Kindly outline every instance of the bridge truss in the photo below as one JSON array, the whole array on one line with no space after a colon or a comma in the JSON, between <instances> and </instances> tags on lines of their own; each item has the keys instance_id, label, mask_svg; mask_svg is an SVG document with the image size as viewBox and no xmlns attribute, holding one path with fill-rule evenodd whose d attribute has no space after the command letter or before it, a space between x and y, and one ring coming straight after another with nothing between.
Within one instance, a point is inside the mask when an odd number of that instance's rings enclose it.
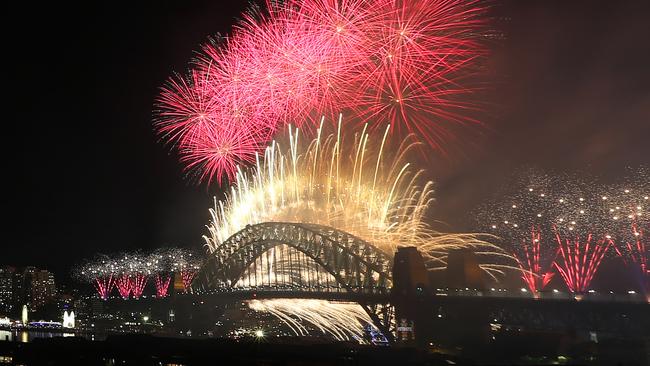
<instances>
[{"instance_id":1,"label":"bridge truss","mask_svg":"<svg viewBox=\"0 0 650 366\"><path fill-rule=\"evenodd\" d=\"M216 249L204 265L198 279L202 287L207 290L235 288L246 289L294 289L298 291L337 292L346 292L365 309L378 327L389 337L392 330L392 307L386 302L392 283L392 258L371 244L351 234L331 227L313 224L278 222L267 222L248 226L233 235Z\"/></svg>"}]
</instances>

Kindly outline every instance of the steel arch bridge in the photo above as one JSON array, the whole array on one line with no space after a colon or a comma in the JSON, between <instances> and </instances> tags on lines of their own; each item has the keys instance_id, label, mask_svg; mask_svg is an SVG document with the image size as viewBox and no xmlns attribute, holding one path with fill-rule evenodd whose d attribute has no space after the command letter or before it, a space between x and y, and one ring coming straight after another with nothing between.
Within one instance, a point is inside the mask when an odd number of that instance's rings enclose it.
<instances>
[{"instance_id":1,"label":"steel arch bridge","mask_svg":"<svg viewBox=\"0 0 650 366\"><path fill-rule=\"evenodd\" d=\"M393 258L371 244L349 233L324 225L284 222L266 222L248 226L233 235L217 247L203 266L197 280L205 290L225 289L232 288L250 267L254 263L265 253L278 246L285 245L305 255L335 279L337 283L349 296L349 300L358 302L367 312L377 327L381 329L387 337L392 340L392 307L386 302L392 285L392 270Z\"/></svg>"},{"instance_id":2,"label":"steel arch bridge","mask_svg":"<svg viewBox=\"0 0 650 366\"><path fill-rule=\"evenodd\" d=\"M353 293L386 293L392 284L392 258L371 244L349 233L327 226L312 224L281 222L267 222L253 225L248 225L221 244L211 255L208 261L202 268L200 279L207 288L215 288L232 287L258 258L271 249L279 245L286 245L304 254L325 270L346 290Z\"/></svg>"}]
</instances>

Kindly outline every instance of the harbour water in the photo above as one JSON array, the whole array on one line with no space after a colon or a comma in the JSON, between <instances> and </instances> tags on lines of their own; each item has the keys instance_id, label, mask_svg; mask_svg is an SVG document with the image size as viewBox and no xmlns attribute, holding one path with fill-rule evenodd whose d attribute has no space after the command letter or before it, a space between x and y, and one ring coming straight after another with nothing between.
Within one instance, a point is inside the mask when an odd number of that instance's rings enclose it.
<instances>
[{"instance_id":1,"label":"harbour water","mask_svg":"<svg viewBox=\"0 0 650 366\"><path fill-rule=\"evenodd\" d=\"M81 337L90 340L104 340L105 336L100 337L95 334L81 333L58 331L46 331L24 330L0 330L0 341L22 342L25 343L33 341L34 339L43 338L68 337Z\"/></svg>"}]
</instances>

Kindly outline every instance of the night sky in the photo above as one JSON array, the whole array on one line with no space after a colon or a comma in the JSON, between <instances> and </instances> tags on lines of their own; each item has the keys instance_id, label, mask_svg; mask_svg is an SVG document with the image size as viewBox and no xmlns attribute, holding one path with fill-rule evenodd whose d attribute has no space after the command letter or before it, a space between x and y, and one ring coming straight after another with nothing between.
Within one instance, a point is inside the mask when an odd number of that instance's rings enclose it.
<instances>
[{"instance_id":1,"label":"night sky","mask_svg":"<svg viewBox=\"0 0 650 366\"><path fill-rule=\"evenodd\" d=\"M174 71L184 72L193 54L210 35L227 32L248 2L194 1L144 1L137 7L112 1L94 7L74 8L59 3L6 12L20 20L18 26L4 30L7 65L3 74L8 115L4 120L4 196L5 223L0 264L35 265L67 275L72 265L93 254L175 245L199 248L215 187L197 186L185 177L176 156L160 143L152 131L152 106L158 89ZM536 166L547 170L572 171L577 169L613 179L627 166L650 165L650 1L493 1L493 28L505 34L505 40L491 42L486 77L492 88L483 119L489 127L462 144L464 152L446 161L425 161L431 178L437 181L437 201L432 214L458 231L470 229L468 214L521 166Z\"/></svg>"}]
</instances>

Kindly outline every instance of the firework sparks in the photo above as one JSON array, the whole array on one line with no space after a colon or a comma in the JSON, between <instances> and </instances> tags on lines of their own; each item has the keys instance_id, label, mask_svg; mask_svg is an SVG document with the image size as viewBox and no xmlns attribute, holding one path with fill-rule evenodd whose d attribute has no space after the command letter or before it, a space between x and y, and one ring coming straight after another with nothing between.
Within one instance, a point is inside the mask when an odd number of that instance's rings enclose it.
<instances>
[{"instance_id":1,"label":"firework sparks","mask_svg":"<svg viewBox=\"0 0 650 366\"><path fill-rule=\"evenodd\" d=\"M554 264L568 288L573 293L580 294L585 293L604 257L612 243L610 239L604 238L594 242L592 235L588 234L585 240L581 240L578 235L573 239L562 239L558 233L555 239L557 239L560 256L562 261L556 261Z\"/></svg>"},{"instance_id":2,"label":"firework sparks","mask_svg":"<svg viewBox=\"0 0 650 366\"><path fill-rule=\"evenodd\" d=\"M611 248L628 263L637 267L644 287L647 270L647 250L644 233L649 221L644 212L648 204L647 200L649 179L640 173L623 186L608 188L601 184L572 177L558 176L552 177L534 172L526 175L516 186L516 193L486 209L490 230L512 245L523 244L514 250L522 271L522 275L529 288L533 289L532 280L541 281L542 288L550 279L551 273L543 268L555 267L571 292L579 293L586 292L601 263ZM537 264L539 253L546 258L541 266ZM554 242L547 239L554 238ZM535 245L536 241L542 244Z\"/></svg>"},{"instance_id":3,"label":"firework sparks","mask_svg":"<svg viewBox=\"0 0 650 366\"><path fill-rule=\"evenodd\" d=\"M552 279L555 259L557 251L548 219L556 212L552 203L554 195L554 182L548 176L535 172L527 174L515 184L515 194L504 199L500 198L483 209L479 216L483 227L500 238L504 246L510 248L520 269L522 280L535 297Z\"/></svg>"},{"instance_id":4,"label":"firework sparks","mask_svg":"<svg viewBox=\"0 0 650 366\"><path fill-rule=\"evenodd\" d=\"M360 305L354 303L332 302L324 300L304 299L270 299L268 300L252 300L248 302L249 308L260 312L268 312L282 321L297 336L305 336L311 333L305 323L312 325L323 333L331 336L340 341L356 340L362 343L366 343L365 336L365 327L369 326L380 332L373 324L369 316Z\"/></svg>"},{"instance_id":5,"label":"firework sparks","mask_svg":"<svg viewBox=\"0 0 650 366\"><path fill-rule=\"evenodd\" d=\"M549 261L549 257L542 257L543 249L540 229L531 229L531 237L529 242L523 242L520 252L515 251L514 255L522 273L522 278L531 292L538 297L538 292L543 289L551 280L554 275L552 271L555 259Z\"/></svg>"},{"instance_id":6,"label":"firework sparks","mask_svg":"<svg viewBox=\"0 0 650 366\"><path fill-rule=\"evenodd\" d=\"M159 298L167 297L170 283L172 278L170 261L166 249L161 249L150 255L148 259L152 265L152 270L155 274L154 281L156 292L156 297Z\"/></svg>"},{"instance_id":7,"label":"firework sparks","mask_svg":"<svg viewBox=\"0 0 650 366\"><path fill-rule=\"evenodd\" d=\"M174 272L178 272L182 279L187 291L199 267L200 258L190 251L177 248L163 248L149 255L144 255L140 253L125 253L112 257L103 255L92 261L87 262L78 269L75 275L82 280L93 283L100 297L104 300L108 298L113 287L117 288L118 292L123 299L128 299L132 294L135 299L140 298L144 292L149 278L154 277L157 298L166 297Z\"/></svg>"},{"instance_id":8,"label":"firework sparks","mask_svg":"<svg viewBox=\"0 0 650 366\"><path fill-rule=\"evenodd\" d=\"M165 297L169 294L168 293L169 286L171 282L171 276L167 274L165 274L157 273L155 279L156 293L156 297L161 298Z\"/></svg>"},{"instance_id":9,"label":"firework sparks","mask_svg":"<svg viewBox=\"0 0 650 366\"><path fill-rule=\"evenodd\" d=\"M170 262L170 270L180 274L184 289L187 294L191 289L191 285L200 268L201 258L191 251L184 249L175 248L177 249L170 250L167 254L168 259Z\"/></svg>"},{"instance_id":10,"label":"firework sparks","mask_svg":"<svg viewBox=\"0 0 650 366\"><path fill-rule=\"evenodd\" d=\"M131 293L132 289L131 278L128 273L122 273L116 278L115 283L117 288L120 295L124 300L128 299Z\"/></svg>"},{"instance_id":11,"label":"firework sparks","mask_svg":"<svg viewBox=\"0 0 650 366\"><path fill-rule=\"evenodd\" d=\"M626 183L608 188L601 198L606 210L606 216L610 224L616 228L612 233L611 237L615 244L613 247L616 253L633 272L638 281L642 291L646 294L646 296L650 301L650 244L648 240L648 232L650 228L650 215L647 211L650 206L650 175L647 170L641 168L632 174Z\"/></svg>"},{"instance_id":12,"label":"firework sparks","mask_svg":"<svg viewBox=\"0 0 650 366\"><path fill-rule=\"evenodd\" d=\"M75 274L76 277L86 282L89 282L93 284L99 296L103 300L107 300L115 284L115 275L116 271L115 264L111 262L109 258L105 256L100 256L93 260L82 265Z\"/></svg>"},{"instance_id":13,"label":"firework sparks","mask_svg":"<svg viewBox=\"0 0 650 366\"><path fill-rule=\"evenodd\" d=\"M247 225L273 221L311 223L331 226L350 233L372 244L392 256L398 246L416 246L423 252L430 268L445 268L447 251L460 248L472 248L488 262L497 257L512 258L495 245L490 244L471 234L445 234L434 231L425 221L425 213L432 200L432 181L421 186L417 184L422 172L411 169L410 164L403 161L405 155L415 144L409 139L404 140L401 145L390 154L384 154L389 142L387 130L379 140L372 140L370 134L364 131L351 143L340 137L340 124L337 134L324 135L319 127L317 139L300 144L298 130L289 129L289 142L284 150L276 141L265 152L264 156L258 160L255 168L238 172L230 193L224 201L215 201L215 207L210 210L212 220L208 227L209 235L203 236L210 251L217 251L223 242ZM482 267L490 274L501 273L501 265L485 263Z\"/></svg>"},{"instance_id":14,"label":"firework sparks","mask_svg":"<svg viewBox=\"0 0 650 366\"><path fill-rule=\"evenodd\" d=\"M478 61L486 52L478 41L486 8L474 0L398 0L292 1L269 2L267 11L252 11L245 14L230 38L205 45L188 77L173 77L162 89L158 100L156 129L163 139L178 147L187 169L197 172L199 180L218 180L235 178L237 164L251 161L255 152L261 152L274 132L290 122L301 121L306 131L314 131L321 116L332 118L341 112L350 116L349 123L368 124L369 130L380 129L387 120L401 137L413 133L435 149L443 151L453 136L455 127L481 124L468 116L468 111L477 108L471 102L474 89L468 86L468 76L476 74Z\"/></svg>"}]
</instances>

